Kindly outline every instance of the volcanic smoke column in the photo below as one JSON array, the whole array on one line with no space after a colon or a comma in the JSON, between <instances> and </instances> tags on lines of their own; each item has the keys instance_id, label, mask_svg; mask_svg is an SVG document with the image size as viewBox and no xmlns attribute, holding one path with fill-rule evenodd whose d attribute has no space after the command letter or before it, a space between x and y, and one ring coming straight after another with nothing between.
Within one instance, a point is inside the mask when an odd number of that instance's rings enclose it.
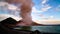
<instances>
[{"instance_id":1,"label":"volcanic smoke column","mask_svg":"<svg viewBox=\"0 0 60 34\"><path fill-rule=\"evenodd\" d=\"M9 0L6 0L7 2L12 3L20 3L21 5L20 10L21 8L20 14L22 18L24 24L25 23L27 25L31 25L32 23L31 11L32 7L32 0L11 0L13 1Z\"/></svg>"},{"instance_id":2,"label":"volcanic smoke column","mask_svg":"<svg viewBox=\"0 0 60 34\"><path fill-rule=\"evenodd\" d=\"M32 23L31 11L32 7L32 0L25 0L22 4L21 9L21 13L20 14L23 19L22 19L25 24L27 25L31 25Z\"/></svg>"}]
</instances>

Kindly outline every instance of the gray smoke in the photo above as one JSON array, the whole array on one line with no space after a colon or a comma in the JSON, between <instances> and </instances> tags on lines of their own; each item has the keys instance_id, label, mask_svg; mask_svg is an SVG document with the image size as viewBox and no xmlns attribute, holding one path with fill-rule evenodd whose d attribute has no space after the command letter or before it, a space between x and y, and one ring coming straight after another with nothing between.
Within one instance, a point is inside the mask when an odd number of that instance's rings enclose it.
<instances>
[{"instance_id":1,"label":"gray smoke","mask_svg":"<svg viewBox=\"0 0 60 34\"><path fill-rule=\"evenodd\" d=\"M32 24L32 20L31 13L32 5L31 7L32 1L33 0L29 0L27 1L27 0L23 2L25 3L22 3L21 8L21 14L20 14L23 19L23 23L24 22L28 25Z\"/></svg>"},{"instance_id":2,"label":"gray smoke","mask_svg":"<svg viewBox=\"0 0 60 34\"><path fill-rule=\"evenodd\" d=\"M32 19L31 14L32 4L32 0L16 0L10 1L12 0L5 0L9 3L20 3L21 5L20 10L21 8L20 15L21 16L24 23L28 25L31 24L32 24Z\"/></svg>"}]
</instances>

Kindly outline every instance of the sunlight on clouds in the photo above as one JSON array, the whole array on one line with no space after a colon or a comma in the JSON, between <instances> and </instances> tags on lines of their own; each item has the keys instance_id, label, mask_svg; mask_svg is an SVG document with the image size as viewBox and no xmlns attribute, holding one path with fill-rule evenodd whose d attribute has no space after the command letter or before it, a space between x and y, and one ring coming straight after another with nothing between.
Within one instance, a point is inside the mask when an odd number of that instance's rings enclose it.
<instances>
[{"instance_id":1,"label":"sunlight on clouds","mask_svg":"<svg viewBox=\"0 0 60 34\"><path fill-rule=\"evenodd\" d=\"M37 12L37 9L34 7L32 7L32 12Z\"/></svg>"},{"instance_id":2,"label":"sunlight on clouds","mask_svg":"<svg viewBox=\"0 0 60 34\"><path fill-rule=\"evenodd\" d=\"M51 19L52 19L55 17L53 16L48 17Z\"/></svg>"},{"instance_id":3,"label":"sunlight on clouds","mask_svg":"<svg viewBox=\"0 0 60 34\"><path fill-rule=\"evenodd\" d=\"M18 21L23 18L15 16L14 15L6 14L0 14L0 21L4 20L5 19L10 17Z\"/></svg>"},{"instance_id":4,"label":"sunlight on clouds","mask_svg":"<svg viewBox=\"0 0 60 34\"><path fill-rule=\"evenodd\" d=\"M54 16L44 17L46 16L42 17L42 19L46 20L50 20L54 18Z\"/></svg>"},{"instance_id":5,"label":"sunlight on clouds","mask_svg":"<svg viewBox=\"0 0 60 34\"><path fill-rule=\"evenodd\" d=\"M21 10L16 6L9 4L5 2L1 1L0 4L0 9L1 11L0 12L3 13L4 14L5 13L14 15L19 16L19 12L17 12ZM1 7L2 7L2 8L1 9ZM2 11L3 11L4 12L2 12Z\"/></svg>"},{"instance_id":6,"label":"sunlight on clouds","mask_svg":"<svg viewBox=\"0 0 60 34\"><path fill-rule=\"evenodd\" d=\"M49 20L54 19L54 16L52 15L48 17L43 14L41 14L39 15L41 19L45 20Z\"/></svg>"},{"instance_id":7,"label":"sunlight on clouds","mask_svg":"<svg viewBox=\"0 0 60 34\"><path fill-rule=\"evenodd\" d=\"M45 20L32 20L35 22L39 24L50 25L60 24L60 20L56 20L52 19L48 20L44 19Z\"/></svg>"},{"instance_id":8,"label":"sunlight on clouds","mask_svg":"<svg viewBox=\"0 0 60 34\"><path fill-rule=\"evenodd\" d=\"M17 8L17 7L12 5L8 5L8 9L12 10L16 10Z\"/></svg>"},{"instance_id":9,"label":"sunlight on clouds","mask_svg":"<svg viewBox=\"0 0 60 34\"><path fill-rule=\"evenodd\" d=\"M33 20L37 23L40 24L49 25L53 25L60 24L60 20L48 19L50 20L43 19L45 20Z\"/></svg>"},{"instance_id":10,"label":"sunlight on clouds","mask_svg":"<svg viewBox=\"0 0 60 34\"><path fill-rule=\"evenodd\" d=\"M15 6L7 3L8 2L0 2L0 6L5 6L10 10L14 10L18 9L19 11L18 7Z\"/></svg>"},{"instance_id":11,"label":"sunlight on clouds","mask_svg":"<svg viewBox=\"0 0 60 34\"><path fill-rule=\"evenodd\" d=\"M11 13L12 14L18 16L19 16L19 13L21 12L17 12L21 10L16 6L12 5L8 5L8 9L12 11L10 11Z\"/></svg>"},{"instance_id":12,"label":"sunlight on clouds","mask_svg":"<svg viewBox=\"0 0 60 34\"><path fill-rule=\"evenodd\" d=\"M46 5L40 9L42 10L40 11L48 11L48 9L53 8L51 6L47 5Z\"/></svg>"},{"instance_id":13,"label":"sunlight on clouds","mask_svg":"<svg viewBox=\"0 0 60 34\"><path fill-rule=\"evenodd\" d=\"M50 6L46 5L45 7L43 7L43 9L41 9L40 11L39 10L37 10L37 8L34 7L32 7L32 12L37 13L37 12L40 12L40 14L36 16L39 16L40 18L44 20L47 20L54 17L53 16L50 16L50 17L46 17L43 14L41 14L41 12L43 12L46 11L51 8ZM38 19L33 19L34 21ZM33 18L34 16L32 16ZM40 20L39 18L38 20ZM38 17L37 17L38 18Z\"/></svg>"},{"instance_id":14,"label":"sunlight on clouds","mask_svg":"<svg viewBox=\"0 0 60 34\"><path fill-rule=\"evenodd\" d=\"M44 4L48 1L47 0L43 0L42 3L43 4Z\"/></svg>"},{"instance_id":15,"label":"sunlight on clouds","mask_svg":"<svg viewBox=\"0 0 60 34\"><path fill-rule=\"evenodd\" d=\"M32 12L37 13L37 12L41 12L43 11L39 11L36 7L32 7Z\"/></svg>"},{"instance_id":16,"label":"sunlight on clouds","mask_svg":"<svg viewBox=\"0 0 60 34\"><path fill-rule=\"evenodd\" d=\"M43 0L41 4L41 9L40 9L42 12L47 11L51 8L53 8L47 4L45 3L49 0Z\"/></svg>"}]
</instances>

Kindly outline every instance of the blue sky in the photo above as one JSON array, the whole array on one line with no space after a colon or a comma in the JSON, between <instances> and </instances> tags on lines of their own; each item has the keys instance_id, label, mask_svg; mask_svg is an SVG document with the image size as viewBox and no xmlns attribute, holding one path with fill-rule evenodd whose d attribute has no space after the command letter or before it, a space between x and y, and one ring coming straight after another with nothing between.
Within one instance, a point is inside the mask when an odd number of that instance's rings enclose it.
<instances>
[{"instance_id":1,"label":"blue sky","mask_svg":"<svg viewBox=\"0 0 60 34\"><path fill-rule=\"evenodd\" d=\"M60 20L60 0L33 0L34 4L34 6L32 8L32 16L33 20L48 20L49 19ZM1 11L1 7L0 9L0 14L4 14L5 13ZM5 11L5 10L4 9L4 11ZM7 13L6 12L6 14L7 14Z\"/></svg>"},{"instance_id":2,"label":"blue sky","mask_svg":"<svg viewBox=\"0 0 60 34\"><path fill-rule=\"evenodd\" d=\"M34 0L32 1L36 4L33 6L36 10L37 11L33 12L32 13L34 17L33 18L37 20L48 19L60 20L60 0ZM33 11L34 11L34 10L33 9ZM42 17L43 17L43 18L42 19Z\"/></svg>"}]
</instances>

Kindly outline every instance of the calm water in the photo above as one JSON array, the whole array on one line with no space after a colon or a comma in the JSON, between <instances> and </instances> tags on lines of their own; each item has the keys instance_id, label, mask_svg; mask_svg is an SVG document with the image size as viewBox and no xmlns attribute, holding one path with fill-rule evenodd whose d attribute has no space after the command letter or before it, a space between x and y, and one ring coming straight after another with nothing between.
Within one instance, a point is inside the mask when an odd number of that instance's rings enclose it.
<instances>
[{"instance_id":1,"label":"calm water","mask_svg":"<svg viewBox=\"0 0 60 34\"><path fill-rule=\"evenodd\" d=\"M42 32L47 32L56 33L60 33L60 26L32 26L32 30L38 30Z\"/></svg>"},{"instance_id":2,"label":"calm water","mask_svg":"<svg viewBox=\"0 0 60 34\"><path fill-rule=\"evenodd\" d=\"M24 27L19 27L18 29L22 29L22 30L31 30L31 31L39 30L40 32L49 32L49 33L60 33L60 26L31 26L30 27L28 26L28 27L26 27L24 26ZM16 28L17 29L17 28Z\"/></svg>"}]
</instances>

